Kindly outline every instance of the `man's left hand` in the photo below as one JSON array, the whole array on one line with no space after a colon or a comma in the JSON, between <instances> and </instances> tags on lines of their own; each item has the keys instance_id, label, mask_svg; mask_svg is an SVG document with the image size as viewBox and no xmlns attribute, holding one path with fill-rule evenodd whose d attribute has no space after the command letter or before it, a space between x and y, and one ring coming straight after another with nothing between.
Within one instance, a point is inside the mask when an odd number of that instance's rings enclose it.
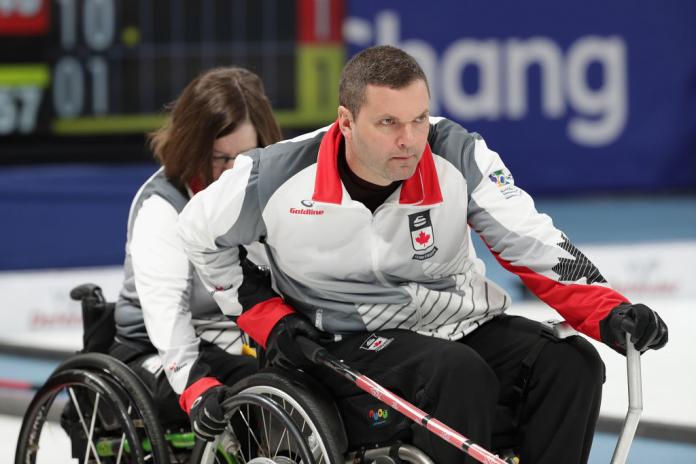
<instances>
[{"instance_id":1,"label":"man's left hand","mask_svg":"<svg viewBox=\"0 0 696 464\"><path fill-rule=\"evenodd\" d=\"M613 309L605 319L600 322L600 333L602 342L624 355L626 351L626 332L631 334L631 341L637 350L641 352L651 349L657 350L663 347L668 341L668 328L664 322L657 313L644 304L634 304L624 303Z\"/></svg>"}]
</instances>

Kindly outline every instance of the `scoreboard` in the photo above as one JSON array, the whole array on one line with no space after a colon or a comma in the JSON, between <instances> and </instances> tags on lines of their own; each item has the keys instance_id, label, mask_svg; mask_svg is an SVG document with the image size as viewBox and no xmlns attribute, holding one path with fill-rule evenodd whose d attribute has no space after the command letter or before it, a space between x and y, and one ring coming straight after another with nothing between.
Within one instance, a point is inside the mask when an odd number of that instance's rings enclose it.
<instances>
[{"instance_id":1,"label":"scoreboard","mask_svg":"<svg viewBox=\"0 0 696 464\"><path fill-rule=\"evenodd\" d=\"M247 67L261 76L279 122L284 129L317 127L335 119L338 81L345 57L341 33L344 11L342 0L0 0L0 149L4 139L15 143L85 136L140 134L155 129L163 122L163 107L175 98L189 81L202 71L213 67L233 65Z\"/></svg>"}]
</instances>

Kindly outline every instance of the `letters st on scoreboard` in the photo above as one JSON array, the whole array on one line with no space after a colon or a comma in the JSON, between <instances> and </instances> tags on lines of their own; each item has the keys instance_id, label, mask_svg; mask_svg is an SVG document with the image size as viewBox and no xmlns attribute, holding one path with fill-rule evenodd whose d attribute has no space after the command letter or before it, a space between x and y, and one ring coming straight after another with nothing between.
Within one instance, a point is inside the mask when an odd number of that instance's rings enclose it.
<instances>
[{"instance_id":1,"label":"letters st on scoreboard","mask_svg":"<svg viewBox=\"0 0 696 464\"><path fill-rule=\"evenodd\" d=\"M10 63L0 65L0 136L15 133L29 133L35 131L41 101L49 80L50 73L48 67L42 63L36 64ZM0 43L10 37L29 39L33 37L46 37L50 31L50 0L0 0Z\"/></svg>"},{"instance_id":2,"label":"letters st on scoreboard","mask_svg":"<svg viewBox=\"0 0 696 464\"><path fill-rule=\"evenodd\" d=\"M71 136L144 133L157 127L163 122L162 107L177 95L186 83L202 70L215 66L236 65L248 67L263 76L269 96L282 104L275 105L275 113L283 128L308 128L333 121L338 100L337 89L329 84L337 81L345 59L341 31L343 19L343 0L269 0L261 6L253 0L247 0L253 7L236 21L258 23L266 7L276 12L271 35L259 36L259 27L233 27L232 23L218 19L230 17L235 3L224 0L201 2L182 2L126 0L0 0L0 137L34 135ZM191 23L181 19L190 16L200 19ZM156 6L169 6L158 13Z\"/></svg>"},{"instance_id":3,"label":"letters st on scoreboard","mask_svg":"<svg viewBox=\"0 0 696 464\"><path fill-rule=\"evenodd\" d=\"M59 124L85 114L100 117L109 113L107 50L113 45L117 30L115 26L116 0L0 0L0 41L5 40L24 49L21 55L0 53L0 136L19 134L45 133L60 134Z\"/></svg>"}]
</instances>

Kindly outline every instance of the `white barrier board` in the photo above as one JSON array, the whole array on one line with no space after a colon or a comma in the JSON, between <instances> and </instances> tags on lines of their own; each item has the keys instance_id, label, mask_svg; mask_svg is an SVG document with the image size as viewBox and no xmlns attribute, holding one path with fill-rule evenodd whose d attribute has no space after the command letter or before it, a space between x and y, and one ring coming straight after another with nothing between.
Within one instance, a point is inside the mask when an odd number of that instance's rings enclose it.
<instances>
[{"instance_id":1,"label":"white barrier board","mask_svg":"<svg viewBox=\"0 0 696 464\"><path fill-rule=\"evenodd\" d=\"M105 296L108 301L115 301L123 279L122 266L76 269L60 269L33 271L17 271L0 273L0 294L2 298L0 309L0 317L3 322L0 326L0 344L66 351L81 349L82 335L81 309L79 302L69 299L69 293L72 288L83 283L95 283L101 287Z\"/></svg>"}]
</instances>

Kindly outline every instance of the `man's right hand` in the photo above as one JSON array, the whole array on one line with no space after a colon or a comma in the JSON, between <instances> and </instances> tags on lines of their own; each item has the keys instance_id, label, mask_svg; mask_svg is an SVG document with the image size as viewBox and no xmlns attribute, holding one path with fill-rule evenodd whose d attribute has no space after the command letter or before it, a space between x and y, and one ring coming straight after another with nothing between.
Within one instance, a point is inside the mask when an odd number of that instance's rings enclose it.
<instances>
[{"instance_id":1,"label":"man's right hand","mask_svg":"<svg viewBox=\"0 0 696 464\"><path fill-rule=\"evenodd\" d=\"M321 339L321 332L315 327L303 316L297 313L293 313L285 316L276 323L268 337L267 342L267 356L268 360L271 364L278 365L285 367L304 368L314 365L303 353L296 341L297 336L303 336L317 342Z\"/></svg>"}]
</instances>

